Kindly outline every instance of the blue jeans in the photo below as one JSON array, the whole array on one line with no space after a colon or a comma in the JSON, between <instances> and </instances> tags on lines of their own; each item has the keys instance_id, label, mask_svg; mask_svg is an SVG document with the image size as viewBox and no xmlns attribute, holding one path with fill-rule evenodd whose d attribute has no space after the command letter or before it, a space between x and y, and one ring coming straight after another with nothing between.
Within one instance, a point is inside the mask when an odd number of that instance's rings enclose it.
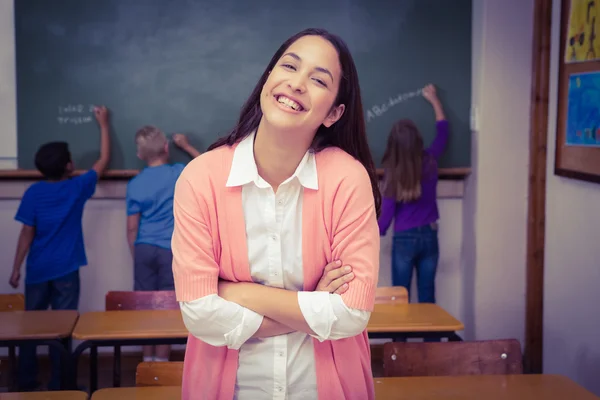
<instances>
[{"instance_id":1,"label":"blue jeans","mask_svg":"<svg viewBox=\"0 0 600 400\"><path fill-rule=\"evenodd\" d=\"M25 310L47 310L49 306L54 310L77 310L79 301L80 289L80 285L79 270L73 272L50 281L39 283L25 285ZM19 351L18 373L19 387L20 391L27 391L36 389L39 385L37 381L38 367L36 351L36 345L21 345ZM52 372L50 382L48 386L48 390L60 390L61 370L60 353L52 347L50 347L50 356Z\"/></svg>"},{"instance_id":2,"label":"blue jeans","mask_svg":"<svg viewBox=\"0 0 600 400\"><path fill-rule=\"evenodd\" d=\"M395 233L393 239L392 262L392 280L394 286L405 286L409 292L409 300L410 298L410 288L412 279L413 269L416 269L417 276L418 298L419 303L435 303L435 279L439 257L439 252L437 226L427 225L418 227Z\"/></svg>"}]
</instances>

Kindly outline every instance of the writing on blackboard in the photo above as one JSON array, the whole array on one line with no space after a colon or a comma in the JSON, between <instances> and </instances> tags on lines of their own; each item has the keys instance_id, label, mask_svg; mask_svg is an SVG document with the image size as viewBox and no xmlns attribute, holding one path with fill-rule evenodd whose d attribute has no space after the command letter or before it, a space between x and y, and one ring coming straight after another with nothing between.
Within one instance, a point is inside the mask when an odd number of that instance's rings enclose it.
<instances>
[{"instance_id":1,"label":"writing on blackboard","mask_svg":"<svg viewBox=\"0 0 600 400\"><path fill-rule=\"evenodd\" d=\"M81 124L88 123L92 122L92 117L59 117L61 116L57 117L57 120L59 124L74 124L76 125Z\"/></svg>"},{"instance_id":2,"label":"writing on blackboard","mask_svg":"<svg viewBox=\"0 0 600 400\"><path fill-rule=\"evenodd\" d=\"M62 105L58 106L58 111L57 122L60 124L72 124L76 125L88 123L91 123L93 120L92 116L88 114L93 114L95 105L71 104L67 105Z\"/></svg>"},{"instance_id":3,"label":"writing on blackboard","mask_svg":"<svg viewBox=\"0 0 600 400\"><path fill-rule=\"evenodd\" d=\"M387 102L375 105L368 109L366 113L366 117L367 123L376 118L380 117L396 105L415 97L422 95L422 88L417 90L403 93L401 93L393 97L390 97Z\"/></svg>"}]
</instances>

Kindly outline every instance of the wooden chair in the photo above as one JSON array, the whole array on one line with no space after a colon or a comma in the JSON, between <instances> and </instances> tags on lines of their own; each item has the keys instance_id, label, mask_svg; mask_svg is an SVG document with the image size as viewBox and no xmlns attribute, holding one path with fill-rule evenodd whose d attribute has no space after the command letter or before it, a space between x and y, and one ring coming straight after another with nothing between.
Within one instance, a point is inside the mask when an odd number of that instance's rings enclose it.
<instances>
[{"instance_id":1,"label":"wooden chair","mask_svg":"<svg viewBox=\"0 0 600 400\"><path fill-rule=\"evenodd\" d=\"M179 309L179 305L176 299L175 291L110 291L106 293L105 302L105 308L107 311L112 310L156 310Z\"/></svg>"},{"instance_id":2,"label":"wooden chair","mask_svg":"<svg viewBox=\"0 0 600 400\"><path fill-rule=\"evenodd\" d=\"M380 287L376 288L376 293L375 304L408 304L408 292L406 288L401 286L393 286L389 287Z\"/></svg>"},{"instance_id":3,"label":"wooden chair","mask_svg":"<svg viewBox=\"0 0 600 400\"><path fill-rule=\"evenodd\" d=\"M16 294L0 294L0 312L25 311L25 302L24 295L20 293ZM9 387L10 391L15 390L17 384L16 367L17 363L16 352L16 346L11 344L8 348L10 369L11 368Z\"/></svg>"},{"instance_id":4,"label":"wooden chair","mask_svg":"<svg viewBox=\"0 0 600 400\"><path fill-rule=\"evenodd\" d=\"M19 294L0 294L0 312L13 311L21 311L25 310L25 300L23 294L17 293Z\"/></svg>"},{"instance_id":5,"label":"wooden chair","mask_svg":"<svg viewBox=\"0 0 600 400\"><path fill-rule=\"evenodd\" d=\"M384 377L476 375L485 374L523 374L521 345L515 338L506 340L495 340L464 342L433 342L429 343L419 342L400 343L396 342L384 344Z\"/></svg>"},{"instance_id":6,"label":"wooden chair","mask_svg":"<svg viewBox=\"0 0 600 400\"><path fill-rule=\"evenodd\" d=\"M375 301L376 304L408 304L408 292L406 288L401 286L392 286L388 287L377 287ZM370 345L371 351L371 357L372 367L374 371L381 373L381 371L383 360L383 344L379 343L374 343Z\"/></svg>"},{"instance_id":7,"label":"wooden chair","mask_svg":"<svg viewBox=\"0 0 600 400\"><path fill-rule=\"evenodd\" d=\"M123 310L156 310L179 309L179 305L176 299L175 291L110 291L106 293L105 302L105 308L108 311ZM114 364L113 387L120 387L120 374L121 346L114 346Z\"/></svg>"},{"instance_id":8,"label":"wooden chair","mask_svg":"<svg viewBox=\"0 0 600 400\"><path fill-rule=\"evenodd\" d=\"M143 362L138 364L136 371L136 386L182 386L183 362Z\"/></svg>"}]
</instances>

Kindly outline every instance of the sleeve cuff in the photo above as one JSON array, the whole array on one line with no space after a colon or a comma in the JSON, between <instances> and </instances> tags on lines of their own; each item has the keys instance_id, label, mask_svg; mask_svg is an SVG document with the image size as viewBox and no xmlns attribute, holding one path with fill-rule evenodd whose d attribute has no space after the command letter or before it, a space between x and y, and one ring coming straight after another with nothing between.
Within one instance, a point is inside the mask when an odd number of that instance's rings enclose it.
<instances>
[{"instance_id":1,"label":"sleeve cuff","mask_svg":"<svg viewBox=\"0 0 600 400\"><path fill-rule=\"evenodd\" d=\"M300 291L298 294L298 303L302 313L307 323L315 334L311 336L322 342L326 340L330 337L332 327L337 318L334 313L329 294L328 292L312 292Z\"/></svg>"},{"instance_id":2,"label":"sleeve cuff","mask_svg":"<svg viewBox=\"0 0 600 400\"><path fill-rule=\"evenodd\" d=\"M239 350L240 347L257 332L261 325L264 317L248 309L244 309L242 319L242 323L231 331L225 334L225 341L228 348L235 350Z\"/></svg>"},{"instance_id":3,"label":"sleeve cuff","mask_svg":"<svg viewBox=\"0 0 600 400\"><path fill-rule=\"evenodd\" d=\"M19 215L17 215L14 219L19 222L23 223L25 225L30 226L34 226L34 225L33 221L23 217Z\"/></svg>"}]
</instances>

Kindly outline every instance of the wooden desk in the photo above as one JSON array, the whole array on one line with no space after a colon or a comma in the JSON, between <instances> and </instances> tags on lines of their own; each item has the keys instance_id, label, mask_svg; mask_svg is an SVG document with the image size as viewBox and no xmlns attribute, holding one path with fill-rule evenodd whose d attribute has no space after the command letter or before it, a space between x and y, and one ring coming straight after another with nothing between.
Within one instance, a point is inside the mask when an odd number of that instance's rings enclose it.
<instances>
[{"instance_id":1,"label":"wooden desk","mask_svg":"<svg viewBox=\"0 0 600 400\"><path fill-rule=\"evenodd\" d=\"M370 338L403 338L416 337L422 338L429 337L447 337L451 340L460 340L456 332L464 329L464 325L450 314L438 305L425 303L412 303L410 304L376 304L374 310L371 315L367 328Z\"/></svg>"},{"instance_id":2,"label":"wooden desk","mask_svg":"<svg viewBox=\"0 0 600 400\"><path fill-rule=\"evenodd\" d=\"M471 375L469 376L423 377L389 378L375 378L375 384L376 400L382 400L501 400L597 400L600 399L564 376L552 375Z\"/></svg>"},{"instance_id":3,"label":"wooden desk","mask_svg":"<svg viewBox=\"0 0 600 400\"><path fill-rule=\"evenodd\" d=\"M150 387L139 387L113 388L101 389L93 393L91 400L177 400L181 399L181 387L155 386Z\"/></svg>"},{"instance_id":4,"label":"wooden desk","mask_svg":"<svg viewBox=\"0 0 600 400\"><path fill-rule=\"evenodd\" d=\"M120 311L110 311L90 312L82 314L73 332L72 338L84 341L74 350L74 362L77 367L79 355L88 348L90 349L90 390L93 394L97 387L97 347L106 346L148 345L169 344L183 344L187 342L188 332L183 322L180 310L122 310ZM115 373L120 374L120 360L115 357ZM77 368L75 368L72 385L77 385Z\"/></svg>"},{"instance_id":5,"label":"wooden desk","mask_svg":"<svg viewBox=\"0 0 600 400\"><path fill-rule=\"evenodd\" d=\"M0 400L88 400L88 394L82 391L49 391L47 392L38 392L16 393L0 393Z\"/></svg>"},{"instance_id":6,"label":"wooden desk","mask_svg":"<svg viewBox=\"0 0 600 400\"><path fill-rule=\"evenodd\" d=\"M151 339L178 338L187 338L188 332L183 322L180 310L138 310L122 311L111 311L89 312L81 315L72 334L73 338L79 340L104 340Z\"/></svg>"},{"instance_id":7,"label":"wooden desk","mask_svg":"<svg viewBox=\"0 0 600 400\"><path fill-rule=\"evenodd\" d=\"M78 312L74 310L48 310L44 311L16 311L0 312L0 347L18 346L24 344L55 346L60 352L63 371L61 376L63 388L66 387L70 364L70 336L78 318ZM16 363L11 360L11 376L13 386L16 381Z\"/></svg>"},{"instance_id":8,"label":"wooden desk","mask_svg":"<svg viewBox=\"0 0 600 400\"><path fill-rule=\"evenodd\" d=\"M46 311L20 311L0 312L0 341L48 340L53 340L65 338L70 336L78 318L78 311L70 310L48 310Z\"/></svg>"}]
</instances>

